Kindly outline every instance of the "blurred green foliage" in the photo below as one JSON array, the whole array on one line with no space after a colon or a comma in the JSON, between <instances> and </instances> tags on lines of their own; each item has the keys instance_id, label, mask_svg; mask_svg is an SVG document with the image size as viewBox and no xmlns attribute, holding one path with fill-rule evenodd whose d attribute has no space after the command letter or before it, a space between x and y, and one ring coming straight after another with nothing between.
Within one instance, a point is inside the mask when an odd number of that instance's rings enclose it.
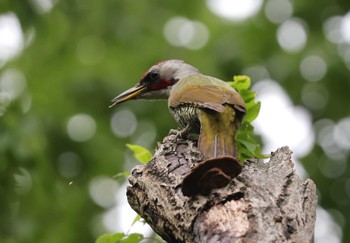
<instances>
[{"instance_id":1,"label":"blurred green foliage","mask_svg":"<svg viewBox=\"0 0 350 243\"><path fill-rule=\"evenodd\" d=\"M103 175L110 177L131 168L137 163L132 157L132 153L125 147L126 143L139 144L153 151L157 143L168 133L169 129L178 127L169 113L165 102L130 102L118 108L108 109L112 98L138 81L143 71L159 60L170 59L182 59L198 68L204 73L225 80L231 80L233 75L241 74L245 68L258 64L265 67L271 78L278 81L296 105L304 105L301 96L302 88L307 82L299 72L300 61L307 55L317 54L327 61L328 71L321 81L328 91L328 102L320 109L310 109L314 122L325 117L335 122L349 115L349 92L350 88L349 73L336 45L325 38L323 26L326 20L333 16L344 16L349 10L349 0L327 1L292 1L294 9L293 16L301 19L307 26L308 40L303 50L295 53L285 52L279 45L275 35L279 25L269 22L262 8L257 15L241 22L231 22L214 15L202 1L160 1L113 0L109 1L87 0L72 0L42 1L56 4L47 12L40 8L37 0L0 0L0 15L12 12L19 18L26 44L19 55L0 67L0 77L10 71L19 72L25 77L25 88L18 97L9 102L0 97L0 145L0 238L2 242L92 242L99 236L107 231L101 223L101 216L105 208L95 203L90 194L89 187L93 178ZM316 182L320 195L320 205L329 210L342 229L344 242L350 242L350 170L348 165L338 177L327 177L320 169L321 160L331 161L319 145L315 144L314 148L302 161L310 177ZM168 20L176 15L201 22L208 27L209 39L203 48L196 50L170 45L164 36L163 29ZM67 131L67 125L73 116L84 113L93 119L97 130L85 141L76 141ZM135 114L138 124L135 131L124 137L116 137L111 128L111 116L120 109L130 110ZM148 141L139 137L145 134L143 127L156 127L156 137ZM346 166L350 160L347 152ZM253 76L253 84L259 80Z\"/></svg>"}]
</instances>

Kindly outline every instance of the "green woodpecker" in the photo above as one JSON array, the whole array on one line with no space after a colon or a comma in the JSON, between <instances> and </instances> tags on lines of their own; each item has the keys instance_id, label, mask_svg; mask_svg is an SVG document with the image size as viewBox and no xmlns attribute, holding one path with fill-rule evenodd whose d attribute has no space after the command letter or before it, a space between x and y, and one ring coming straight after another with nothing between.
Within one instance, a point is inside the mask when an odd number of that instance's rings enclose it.
<instances>
[{"instance_id":1,"label":"green woodpecker","mask_svg":"<svg viewBox=\"0 0 350 243\"><path fill-rule=\"evenodd\" d=\"M185 135L190 133L199 134L198 143L198 147L205 159L194 167L189 175L186 176L182 184L182 191L184 195L189 196L197 194L207 194L214 188L218 188L227 185L231 178L237 175L241 172L241 167L237 159L235 137L246 111L245 104L240 95L229 85L225 82L216 78L201 74L196 68L180 60L167 60L156 64L144 73L140 81L133 87L120 94L112 100L113 104L110 106L134 99L168 99L168 105L170 111L179 125L184 128L180 134Z\"/></svg>"}]
</instances>

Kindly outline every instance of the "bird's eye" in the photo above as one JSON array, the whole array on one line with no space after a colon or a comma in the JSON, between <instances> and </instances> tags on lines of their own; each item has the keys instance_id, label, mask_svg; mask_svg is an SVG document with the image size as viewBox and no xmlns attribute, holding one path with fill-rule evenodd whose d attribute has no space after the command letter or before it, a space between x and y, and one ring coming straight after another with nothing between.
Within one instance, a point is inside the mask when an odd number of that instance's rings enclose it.
<instances>
[{"instance_id":1,"label":"bird's eye","mask_svg":"<svg viewBox=\"0 0 350 243\"><path fill-rule=\"evenodd\" d=\"M149 75L149 76L151 80L152 81L156 81L159 77L159 75L160 77L159 72L155 71L151 71Z\"/></svg>"}]
</instances>

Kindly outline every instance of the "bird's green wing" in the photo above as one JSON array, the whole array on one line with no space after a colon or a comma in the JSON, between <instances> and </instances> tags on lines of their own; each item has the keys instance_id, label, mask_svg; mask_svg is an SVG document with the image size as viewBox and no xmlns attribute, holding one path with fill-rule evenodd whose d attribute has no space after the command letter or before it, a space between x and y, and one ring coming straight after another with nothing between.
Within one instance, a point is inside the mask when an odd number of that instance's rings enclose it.
<instances>
[{"instance_id":1,"label":"bird's green wing","mask_svg":"<svg viewBox=\"0 0 350 243\"><path fill-rule=\"evenodd\" d=\"M213 77L202 75L196 74L185 78L176 83L172 89L170 93L169 101L169 107L175 107L186 104L191 104L199 107L211 109L220 112L224 112L224 104L228 104L235 107L245 113L245 104L243 100L236 90L223 81Z\"/></svg>"}]
</instances>

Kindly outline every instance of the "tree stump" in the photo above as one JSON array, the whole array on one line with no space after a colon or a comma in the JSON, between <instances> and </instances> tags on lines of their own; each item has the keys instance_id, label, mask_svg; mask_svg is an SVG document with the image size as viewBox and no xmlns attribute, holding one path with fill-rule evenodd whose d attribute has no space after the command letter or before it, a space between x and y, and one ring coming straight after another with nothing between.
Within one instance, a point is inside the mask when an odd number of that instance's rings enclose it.
<instances>
[{"instance_id":1,"label":"tree stump","mask_svg":"<svg viewBox=\"0 0 350 243\"><path fill-rule=\"evenodd\" d=\"M317 200L315 184L309 179L303 181L296 175L291 158L292 153L288 147L283 147L272 153L268 163L254 158L244 163L242 172L239 176L231 180L227 186L219 189L214 189L208 196L185 197L181 191L181 184L183 179L190 171L194 165L203 159L194 141L179 139L175 133L170 133L158 147L151 161L145 165L140 165L134 168L129 179L130 185L127 189L128 202L135 211L167 242L287 242L311 242L313 238Z\"/></svg>"}]
</instances>

